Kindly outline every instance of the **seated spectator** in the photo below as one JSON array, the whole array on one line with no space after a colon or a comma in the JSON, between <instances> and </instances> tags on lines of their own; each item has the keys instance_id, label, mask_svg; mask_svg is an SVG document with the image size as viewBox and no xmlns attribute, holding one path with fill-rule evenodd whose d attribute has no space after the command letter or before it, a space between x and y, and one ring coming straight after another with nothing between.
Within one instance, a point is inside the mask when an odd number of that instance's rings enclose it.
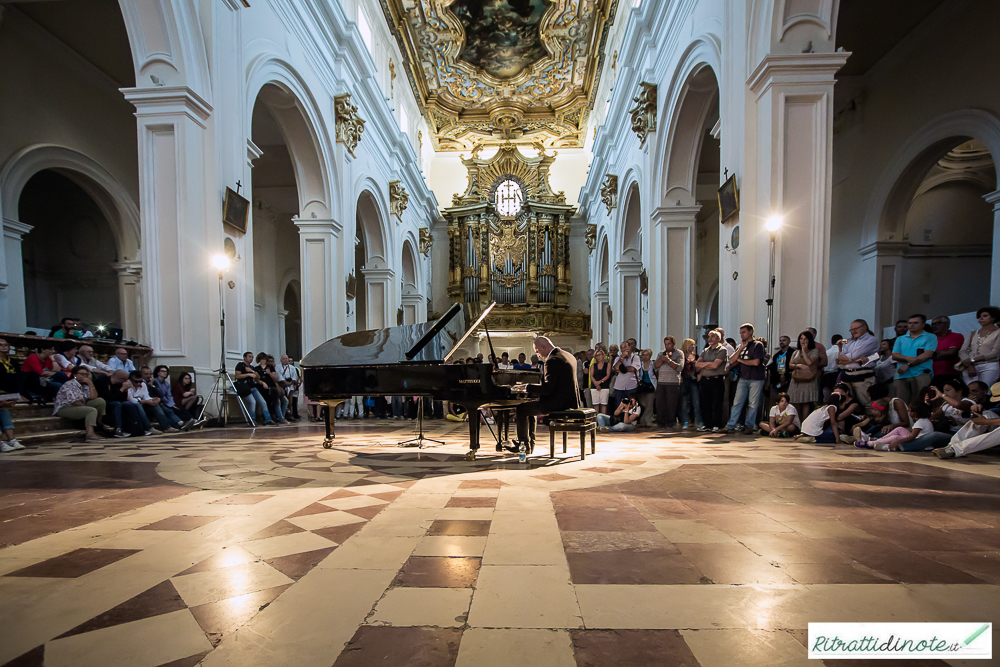
<instances>
[{"instance_id":1,"label":"seated spectator","mask_svg":"<svg viewBox=\"0 0 1000 667\"><path fill-rule=\"evenodd\" d=\"M202 398L198 394L194 385L192 375L187 372L183 372L178 378L171 390L175 405L180 406L190 414L194 416L200 413L200 407L202 403Z\"/></svg>"},{"instance_id":2,"label":"seated spectator","mask_svg":"<svg viewBox=\"0 0 1000 667\"><path fill-rule=\"evenodd\" d=\"M32 400L42 403L46 398L50 399L55 396L62 384L70 379L66 373L55 369L52 358L55 353L55 343L44 341L37 353L32 353L27 357L22 365L22 378L23 385L20 393Z\"/></svg>"},{"instance_id":3,"label":"seated spectator","mask_svg":"<svg viewBox=\"0 0 1000 667\"><path fill-rule=\"evenodd\" d=\"M530 370L541 370L541 362L537 354L533 354L531 358Z\"/></svg>"},{"instance_id":4,"label":"seated spectator","mask_svg":"<svg viewBox=\"0 0 1000 667\"><path fill-rule=\"evenodd\" d=\"M621 401L616 409L614 417L622 419L621 421L610 427L612 416L605 414L597 414L598 430L603 432L614 431L618 432L629 431L635 431L637 423L641 417L642 408L637 399L633 396L628 396Z\"/></svg>"},{"instance_id":5,"label":"seated spectator","mask_svg":"<svg viewBox=\"0 0 1000 667\"><path fill-rule=\"evenodd\" d=\"M51 337L60 338L80 338L82 333L82 329L80 320L73 318L62 318L60 326L54 329L50 334Z\"/></svg>"},{"instance_id":6,"label":"seated spectator","mask_svg":"<svg viewBox=\"0 0 1000 667\"><path fill-rule=\"evenodd\" d=\"M169 368L165 365L158 365L152 372L152 383L163 403L175 413L188 427L181 430L187 430L191 427L187 423L193 424L194 418L187 409L175 401L169 377Z\"/></svg>"},{"instance_id":7,"label":"seated spectator","mask_svg":"<svg viewBox=\"0 0 1000 667\"><path fill-rule=\"evenodd\" d=\"M968 397L983 410L987 410L991 408L990 397L990 387L981 381L974 381L968 385Z\"/></svg>"},{"instance_id":8,"label":"seated spectator","mask_svg":"<svg viewBox=\"0 0 1000 667\"><path fill-rule=\"evenodd\" d=\"M179 432L180 420L172 411L168 413L160 404L162 399L150 396L147 385L141 371L133 371L128 375L131 386L128 390L128 402L140 404L150 420L155 418L160 425L161 431L165 433L174 433Z\"/></svg>"},{"instance_id":9,"label":"seated spectator","mask_svg":"<svg viewBox=\"0 0 1000 667\"><path fill-rule=\"evenodd\" d=\"M273 358L262 352L257 355L256 359L257 365L253 368L258 374L266 389L262 388L261 392L266 398L273 420L279 424L286 424L287 422L284 417L284 412L287 408L287 399L279 389L277 376L272 362ZM399 415L402 419L402 400L399 404ZM402 397L393 397L393 399L402 399Z\"/></svg>"},{"instance_id":10,"label":"seated spectator","mask_svg":"<svg viewBox=\"0 0 1000 667\"><path fill-rule=\"evenodd\" d=\"M92 377L99 375L109 376L113 372L112 368L95 357L93 348L88 345L81 345L78 352L80 365L84 365L91 370Z\"/></svg>"},{"instance_id":11,"label":"seated spectator","mask_svg":"<svg viewBox=\"0 0 1000 667\"><path fill-rule=\"evenodd\" d=\"M110 375L91 376L99 396L105 400L106 410L106 420L110 420L112 428L114 428L113 437L124 438L133 435L159 435L161 431L154 429L142 406L138 403L129 402L128 389L133 388L125 371L115 371Z\"/></svg>"},{"instance_id":12,"label":"seated spectator","mask_svg":"<svg viewBox=\"0 0 1000 667\"><path fill-rule=\"evenodd\" d=\"M934 450L935 455L943 459L961 457L976 452L995 447L1000 443L1000 416L996 407L989 410L984 409L977 405L973 412L971 419L956 433L952 436L947 446ZM995 383L990 389L989 397L986 402L993 406L1000 402L1000 383Z\"/></svg>"},{"instance_id":13,"label":"seated spectator","mask_svg":"<svg viewBox=\"0 0 1000 667\"><path fill-rule=\"evenodd\" d=\"M66 373L68 377L74 368L81 363L77 355L79 347L78 343L74 341L70 341L62 344L61 351L53 355L53 367L58 371Z\"/></svg>"},{"instance_id":14,"label":"seated spectator","mask_svg":"<svg viewBox=\"0 0 1000 667\"><path fill-rule=\"evenodd\" d=\"M5 453L26 448L15 438L13 421L9 409L16 404L16 400L8 401L0 402L0 429L2 429L2 442L0 442L0 452Z\"/></svg>"},{"instance_id":15,"label":"seated spectator","mask_svg":"<svg viewBox=\"0 0 1000 667\"><path fill-rule=\"evenodd\" d=\"M890 398L887 385L873 385L869 391L872 402L865 410L865 417L852 427L853 436L841 435L841 441L847 444L855 444L860 438L862 433L879 437L888 433L898 427L910 425L908 408L902 400L897 398Z\"/></svg>"},{"instance_id":16,"label":"seated spectator","mask_svg":"<svg viewBox=\"0 0 1000 667\"><path fill-rule=\"evenodd\" d=\"M980 328L969 333L959 353L960 360L959 365L963 372L963 379L968 384L978 380L990 387L1000 379L1000 328L997 323L1000 318L1000 309L991 306L978 309L977 314Z\"/></svg>"},{"instance_id":17,"label":"seated spectator","mask_svg":"<svg viewBox=\"0 0 1000 667\"><path fill-rule=\"evenodd\" d=\"M131 373L136 370L136 369L132 361L128 356L127 350L123 348L116 348L114 355L109 361L107 365L112 371L121 370Z\"/></svg>"},{"instance_id":18,"label":"seated spectator","mask_svg":"<svg viewBox=\"0 0 1000 667\"><path fill-rule=\"evenodd\" d=\"M193 426L194 420L189 417L187 419L183 418L169 404L173 399L168 382L167 387L167 396L161 394L159 386L154 382L155 378L152 370L147 366L142 366L140 370L143 381L151 398L156 398L160 399L159 405L170 422L178 421L181 425L176 428L183 431L187 431Z\"/></svg>"},{"instance_id":19,"label":"seated spectator","mask_svg":"<svg viewBox=\"0 0 1000 667\"><path fill-rule=\"evenodd\" d=\"M851 395L850 389L846 384L838 383L831 392L829 402L812 411L801 423L801 433L797 440L801 443L817 443L832 444L840 441L841 432L838 417L851 402L858 405Z\"/></svg>"},{"instance_id":20,"label":"seated spectator","mask_svg":"<svg viewBox=\"0 0 1000 667\"><path fill-rule=\"evenodd\" d=\"M514 365L514 370L531 370L531 366L528 362L525 353L519 353L517 361Z\"/></svg>"},{"instance_id":21,"label":"seated spectator","mask_svg":"<svg viewBox=\"0 0 1000 667\"><path fill-rule=\"evenodd\" d=\"M768 421L760 423L760 433L765 436L775 438L788 438L798 433L801 426L801 422L796 408L789 402L788 395L784 393L779 393L776 398L778 402L770 409Z\"/></svg>"},{"instance_id":22,"label":"seated spectator","mask_svg":"<svg viewBox=\"0 0 1000 667\"><path fill-rule=\"evenodd\" d=\"M892 357L898 364L893 384L895 395L903 399L908 405L916 401L921 390L930 385L932 378L932 357L936 349L938 338L925 330L926 318L923 314L913 314L908 320L909 333L896 339L894 344Z\"/></svg>"},{"instance_id":23,"label":"seated spectator","mask_svg":"<svg viewBox=\"0 0 1000 667\"><path fill-rule=\"evenodd\" d=\"M510 361L509 357L509 353L505 351L501 355L498 368L501 370L513 370L513 365Z\"/></svg>"},{"instance_id":24,"label":"seated spectator","mask_svg":"<svg viewBox=\"0 0 1000 667\"><path fill-rule=\"evenodd\" d=\"M254 370L253 363L254 359L253 352L244 352L243 360L236 365L234 372L236 390L239 398L246 403L245 407L255 422L258 409L262 414L264 419L264 425L274 425L268 408L260 389L263 384L258 373Z\"/></svg>"},{"instance_id":25,"label":"seated spectator","mask_svg":"<svg viewBox=\"0 0 1000 667\"><path fill-rule=\"evenodd\" d=\"M88 368L79 365L71 371L71 378L61 385L54 399L54 414L62 418L73 420L84 419L86 429L85 442L98 442L102 440L95 434L95 429L104 416L106 407L104 399L99 398Z\"/></svg>"},{"instance_id":26,"label":"seated spectator","mask_svg":"<svg viewBox=\"0 0 1000 667\"><path fill-rule=\"evenodd\" d=\"M931 413L929 407L921 401L910 406L909 415L912 421L912 427L900 426L876 439L872 439L868 434L862 433L860 438L855 443L856 447L873 448L879 451L918 451L934 449L925 442L916 442L923 436L934 433L934 428L929 418Z\"/></svg>"}]
</instances>

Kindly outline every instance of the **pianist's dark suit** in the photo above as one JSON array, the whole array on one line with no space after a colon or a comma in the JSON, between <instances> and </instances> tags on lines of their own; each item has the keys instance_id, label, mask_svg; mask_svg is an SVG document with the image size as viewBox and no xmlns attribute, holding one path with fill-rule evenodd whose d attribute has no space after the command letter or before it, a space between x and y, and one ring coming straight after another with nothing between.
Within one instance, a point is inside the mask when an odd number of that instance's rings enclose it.
<instances>
[{"instance_id":1,"label":"pianist's dark suit","mask_svg":"<svg viewBox=\"0 0 1000 667\"><path fill-rule=\"evenodd\" d=\"M558 348L554 348L544 363L542 385L528 385L529 394L539 398L538 403L519 404L516 411L518 441L527 443L535 441L535 416L557 411L580 408L580 394L577 381L576 360L572 355Z\"/></svg>"}]
</instances>

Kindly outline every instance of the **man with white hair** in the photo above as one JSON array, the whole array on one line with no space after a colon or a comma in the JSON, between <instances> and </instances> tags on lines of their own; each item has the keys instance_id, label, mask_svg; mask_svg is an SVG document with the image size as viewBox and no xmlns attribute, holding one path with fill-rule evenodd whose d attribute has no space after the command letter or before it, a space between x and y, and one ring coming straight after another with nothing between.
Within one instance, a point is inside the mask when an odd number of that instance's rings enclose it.
<instances>
[{"instance_id":1,"label":"man with white hair","mask_svg":"<svg viewBox=\"0 0 1000 667\"><path fill-rule=\"evenodd\" d=\"M538 385L527 385L528 394L539 398L538 402L519 404L516 410L518 444L525 444L530 453L535 441L535 417L557 411L581 408L576 369L576 359L569 353L554 346L550 339L544 336L534 338L533 347L539 358L544 360L542 383Z\"/></svg>"}]
</instances>

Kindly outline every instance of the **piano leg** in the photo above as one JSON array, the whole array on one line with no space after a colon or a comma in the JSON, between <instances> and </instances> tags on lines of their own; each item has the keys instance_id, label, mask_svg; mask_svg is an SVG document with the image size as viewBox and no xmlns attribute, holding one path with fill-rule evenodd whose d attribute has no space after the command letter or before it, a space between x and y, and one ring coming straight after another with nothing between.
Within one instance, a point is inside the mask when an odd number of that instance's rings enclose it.
<instances>
[{"instance_id":1,"label":"piano leg","mask_svg":"<svg viewBox=\"0 0 1000 667\"><path fill-rule=\"evenodd\" d=\"M325 428L326 432L326 436L323 442L323 446L326 450L332 448L335 435L335 413L340 404L345 401L330 401L326 402Z\"/></svg>"},{"instance_id":2,"label":"piano leg","mask_svg":"<svg viewBox=\"0 0 1000 667\"><path fill-rule=\"evenodd\" d=\"M479 448L480 428L480 414L478 406L473 407L469 406L464 406L469 416L470 442L470 450L465 457L467 461L471 461L475 460Z\"/></svg>"}]
</instances>

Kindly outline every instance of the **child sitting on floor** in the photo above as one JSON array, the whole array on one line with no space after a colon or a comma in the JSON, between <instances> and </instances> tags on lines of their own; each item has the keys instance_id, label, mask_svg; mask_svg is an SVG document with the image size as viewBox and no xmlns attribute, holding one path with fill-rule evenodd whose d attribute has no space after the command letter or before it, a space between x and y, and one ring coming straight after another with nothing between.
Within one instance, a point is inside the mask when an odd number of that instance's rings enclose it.
<instances>
[{"instance_id":1,"label":"child sitting on floor","mask_svg":"<svg viewBox=\"0 0 1000 667\"><path fill-rule=\"evenodd\" d=\"M873 448L879 451L916 451L924 448L914 442L920 438L934 432L933 425L930 420L931 408L925 402L921 401L910 405L911 427L899 426L881 437L873 441L867 433L860 433L860 437L855 443L856 447Z\"/></svg>"}]
</instances>

